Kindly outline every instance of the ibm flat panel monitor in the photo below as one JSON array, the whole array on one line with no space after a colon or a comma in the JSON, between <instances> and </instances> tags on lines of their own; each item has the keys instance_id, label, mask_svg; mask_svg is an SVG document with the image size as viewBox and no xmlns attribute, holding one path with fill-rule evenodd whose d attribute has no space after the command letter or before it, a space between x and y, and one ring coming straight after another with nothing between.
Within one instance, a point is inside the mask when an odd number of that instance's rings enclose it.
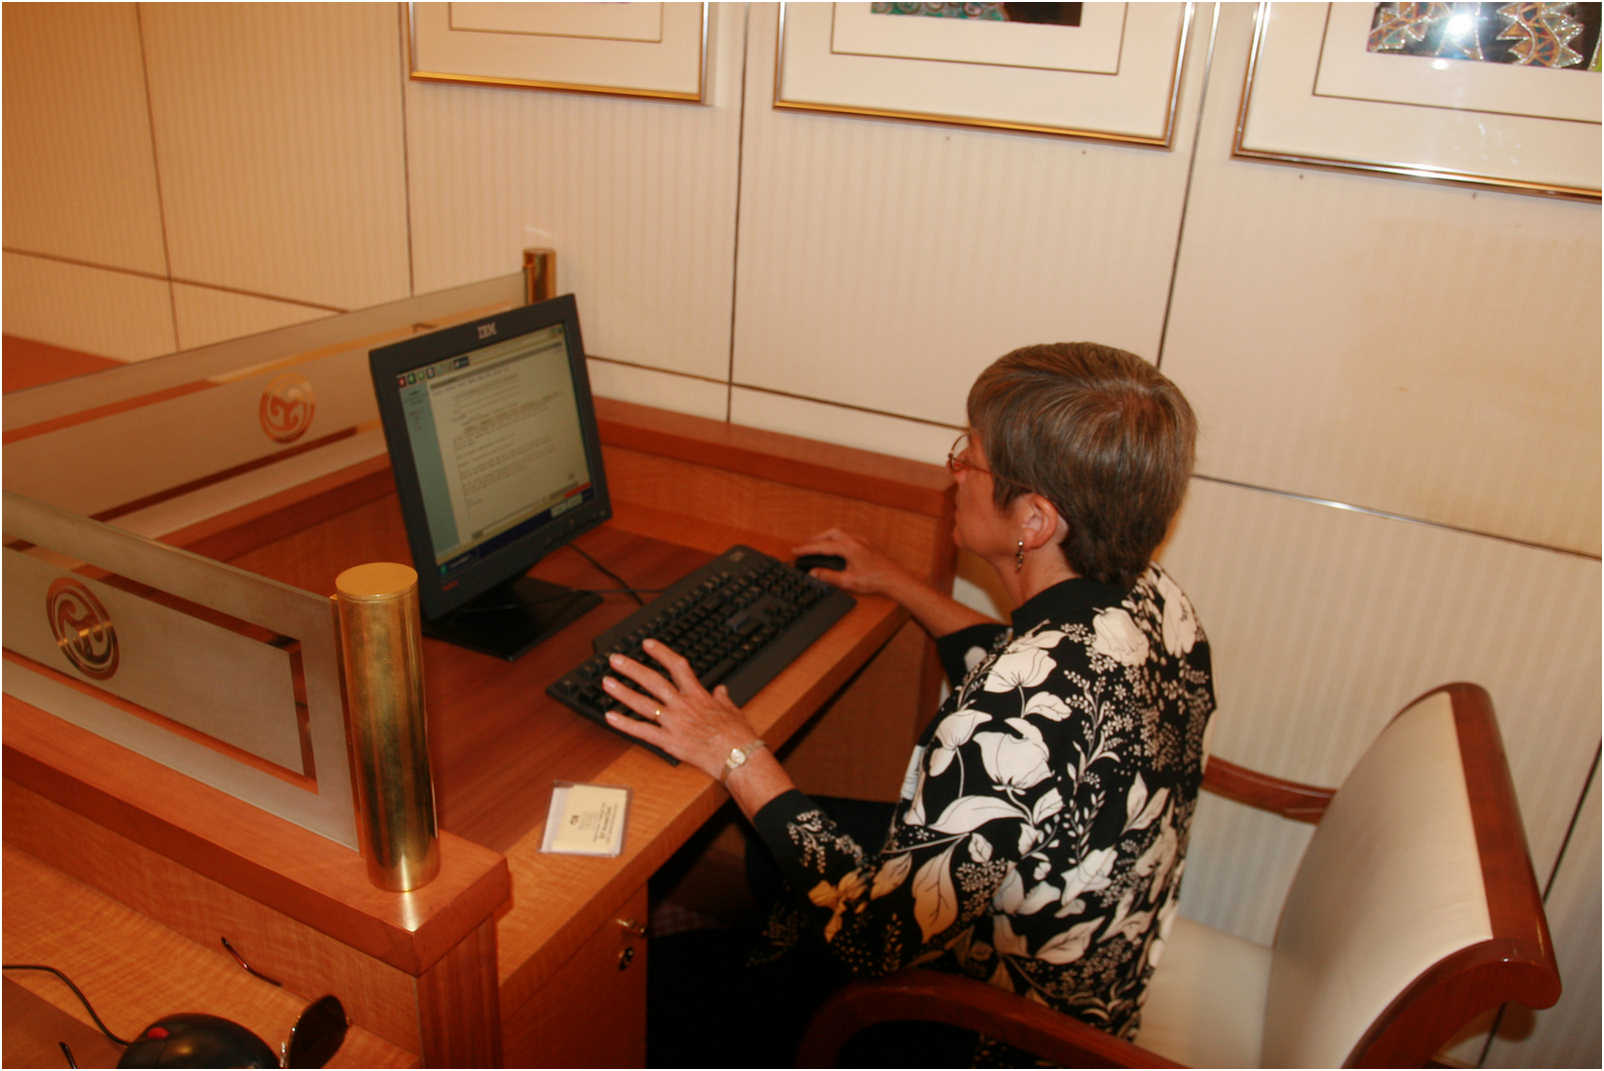
<instances>
[{"instance_id":1,"label":"ibm flat panel monitor","mask_svg":"<svg viewBox=\"0 0 1604 1071\"><path fill-rule=\"evenodd\" d=\"M608 519L611 513L575 300L567 295L371 350L370 367L419 588L425 634L511 660L599 603L600 596L522 576L541 557Z\"/></svg>"}]
</instances>

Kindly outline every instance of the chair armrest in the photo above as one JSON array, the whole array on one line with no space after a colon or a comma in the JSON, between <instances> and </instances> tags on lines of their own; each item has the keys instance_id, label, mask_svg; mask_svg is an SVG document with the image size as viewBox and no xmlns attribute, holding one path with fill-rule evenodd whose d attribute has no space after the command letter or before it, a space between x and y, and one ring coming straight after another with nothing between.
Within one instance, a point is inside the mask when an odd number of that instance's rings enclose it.
<instances>
[{"instance_id":1,"label":"chair armrest","mask_svg":"<svg viewBox=\"0 0 1604 1071\"><path fill-rule=\"evenodd\" d=\"M1176 1067L1181 1065L1050 1008L987 983L926 969L909 969L881 978L852 982L835 993L815 1013L802 1040L797 1061L799 1068L836 1066L840 1050L854 1034L877 1023L899 1021L937 1021L981 1033L1042 1057L1056 1067Z\"/></svg>"},{"instance_id":2,"label":"chair armrest","mask_svg":"<svg viewBox=\"0 0 1604 1071\"><path fill-rule=\"evenodd\" d=\"M1211 755L1205 769L1203 788L1221 797L1294 820L1317 824L1335 793L1334 789L1285 780L1241 766Z\"/></svg>"}]
</instances>

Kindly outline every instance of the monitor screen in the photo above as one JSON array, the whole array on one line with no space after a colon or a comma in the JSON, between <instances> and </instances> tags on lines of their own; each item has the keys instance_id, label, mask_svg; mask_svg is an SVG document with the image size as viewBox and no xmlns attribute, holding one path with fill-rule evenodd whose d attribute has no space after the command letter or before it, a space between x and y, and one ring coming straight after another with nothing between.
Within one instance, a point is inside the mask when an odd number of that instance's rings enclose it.
<instances>
[{"instance_id":1,"label":"monitor screen","mask_svg":"<svg viewBox=\"0 0 1604 1071\"><path fill-rule=\"evenodd\" d=\"M523 576L540 557L609 518L611 513L575 300L564 296L371 350L370 366L413 561L426 634L512 659L599 602L599 597Z\"/></svg>"}]
</instances>

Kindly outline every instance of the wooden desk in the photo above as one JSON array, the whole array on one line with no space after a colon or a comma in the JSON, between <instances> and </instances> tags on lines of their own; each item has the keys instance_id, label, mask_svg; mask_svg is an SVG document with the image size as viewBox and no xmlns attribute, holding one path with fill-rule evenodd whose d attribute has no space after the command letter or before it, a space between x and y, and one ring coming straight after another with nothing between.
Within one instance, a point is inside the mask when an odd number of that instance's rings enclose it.
<instances>
[{"instance_id":1,"label":"wooden desk","mask_svg":"<svg viewBox=\"0 0 1604 1071\"><path fill-rule=\"evenodd\" d=\"M217 949L218 931L297 995L338 994L371 1040L434 1065L639 1065L644 1055L645 943L624 924L646 920L646 881L725 801L723 790L694 768L671 766L546 699L544 685L588 654L589 637L634 608L614 598L515 664L426 641L425 676L445 868L437 882L406 896L373 890L356 855L5 697L7 960L28 952L9 911L14 873L35 884L10 851L186 938L205 977L240 973ZM659 587L736 541L779 555L826 524L854 529L936 583L950 582L954 562L950 484L941 468L601 399L598 403L616 518L579 542L636 586ZM894 793L918 726L934 708L940 673L929 644L893 603L869 597L747 706L749 716L806 790ZM170 535L171 542L309 590L328 593L340 569L367 560L409 560L386 463L379 458ZM630 785L634 789L624 854L614 861L542 854L538 850L552 783L559 779ZM133 1030L174 1007L149 967L134 984L106 977L104 1015ZM578 586L612 586L575 552L559 551L535 568L536 575ZM82 1011L34 977L13 979L77 1019ZM88 933L45 951L87 962ZM270 1037L272 1024L247 1002L227 1005ZM352 1043L364 1062L386 1063L360 1036Z\"/></svg>"}]
</instances>

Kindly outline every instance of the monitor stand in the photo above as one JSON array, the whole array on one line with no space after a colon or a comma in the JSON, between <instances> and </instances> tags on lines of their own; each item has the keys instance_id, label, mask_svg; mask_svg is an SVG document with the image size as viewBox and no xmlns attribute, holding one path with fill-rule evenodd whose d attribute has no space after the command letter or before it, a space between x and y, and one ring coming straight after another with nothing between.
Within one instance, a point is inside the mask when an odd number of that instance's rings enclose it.
<instances>
[{"instance_id":1,"label":"monitor stand","mask_svg":"<svg viewBox=\"0 0 1604 1071\"><path fill-rule=\"evenodd\" d=\"M444 617L423 623L422 631L427 636L512 661L601 603L603 598L595 593L524 576L490 589Z\"/></svg>"}]
</instances>

